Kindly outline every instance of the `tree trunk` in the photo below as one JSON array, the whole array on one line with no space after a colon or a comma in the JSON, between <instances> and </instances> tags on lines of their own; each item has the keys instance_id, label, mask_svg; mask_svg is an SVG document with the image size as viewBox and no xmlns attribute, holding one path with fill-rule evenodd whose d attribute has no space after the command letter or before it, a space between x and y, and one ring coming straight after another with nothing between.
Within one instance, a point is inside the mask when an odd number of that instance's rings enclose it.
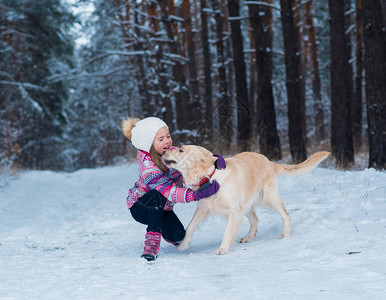
<instances>
[{"instance_id":1,"label":"tree trunk","mask_svg":"<svg viewBox=\"0 0 386 300\"><path fill-rule=\"evenodd\" d=\"M176 38L173 33L173 28L172 23L169 17L167 4L166 1L173 7L173 3L167 0L160 0L159 2L161 14L161 18L164 23L166 31L167 36L169 41L170 54L175 58L171 58L173 61L172 71L173 75L173 81L171 82L172 88L174 92L175 98L176 114L176 118L177 128L181 130L185 128L186 114L190 113L185 111L190 98L188 87L186 85L186 81L184 72L184 68L181 62L181 52Z\"/></svg>"},{"instance_id":2,"label":"tree trunk","mask_svg":"<svg viewBox=\"0 0 386 300\"><path fill-rule=\"evenodd\" d=\"M159 44L155 52L156 63L154 65L155 70L157 78L158 88L157 94L159 97L159 107L157 113L169 126L170 130L174 130L173 117L173 110L171 100L170 90L168 86L168 82L167 67L165 66L163 52L163 45ZM150 27L153 31L153 37L157 35L159 30L157 2L147 2L147 7L148 13L150 17Z\"/></svg>"},{"instance_id":3,"label":"tree trunk","mask_svg":"<svg viewBox=\"0 0 386 300\"><path fill-rule=\"evenodd\" d=\"M313 19L312 5L312 1L305 2L305 20L306 30L308 38L308 43L310 63L311 77L311 81L313 93L313 101L315 129L315 139L317 143L323 140L325 137L324 118L323 105L321 97L321 85L319 69L319 64L317 50L316 34Z\"/></svg>"},{"instance_id":4,"label":"tree trunk","mask_svg":"<svg viewBox=\"0 0 386 300\"><path fill-rule=\"evenodd\" d=\"M346 75L351 78L348 82L349 86L348 85L351 102L350 101L351 119L351 126L353 130L353 108L355 100L354 95L355 97L354 90L354 74L353 70L352 49L352 30L354 23L353 25L352 17L351 0L344 0L345 6L344 5L345 17L345 28L347 47L347 51L349 56L348 61L348 72L350 72ZM355 133L353 132L352 131L353 139L353 145L354 143L354 137Z\"/></svg>"},{"instance_id":5,"label":"tree trunk","mask_svg":"<svg viewBox=\"0 0 386 300\"><path fill-rule=\"evenodd\" d=\"M241 151L245 151L249 150L249 142L251 135L251 114L248 93L246 74L246 67L244 57L243 39L241 30L239 8L239 0L228 0L228 9L230 18L232 46L233 46L233 60L235 73L236 89L237 124L237 139L238 145Z\"/></svg>"},{"instance_id":6,"label":"tree trunk","mask_svg":"<svg viewBox=\"0 0 386 300\"><path fill-rule=\"evenodd\" d=\"M386 26L386 2L384 1L379 1L381 2L382 12L383 21L383 25Z\"/></svg>"},{"instance_id":7,"label":"tree trunk","mask_svg":"<svg viewBox=\"0 0 386 300\"><path fill-rule=\"evenodd\" d=\"M226 74L225 57L225 52L223 38L223 27L221 14L219 0L211 0L214 14L216 34L217 62L217 68L219 80L219 99L217 99L217 103L219 119L219 131L220 139L219 144L224 146L228 149L230 145L232 139L233 131L232 112L233 108L228 95L228 86Z\"/></svg>"},{"instance_id":8,"label":"tree trunk","mask_svg":"<svg viewBox=\"0 0 386 300\"><path fill-rule=\"evenodd\" d=\"M256 57L255 32L251 25L248 31L249 37L250 59L250 70L249 87L249 91L250 107L252 115L251 118L251 131L252 131L251 135L254 140L259 133L257 123L258 121L256 116L257 114L256 106L257 96L257 89L256 85L257 81L257 74ZM248 12L250 21L252 17L251 15L251 11L249 8Z\"/></svg>"},{"instance_id":9,"label":"tree trunk","mask_svg":"<svg viewBox=\"0 0 386 300\"><path fill-rule=\"evenodd\" d=\"M306 159L306 151L304 127L303 127L305 116L301 101L300 70L300 55L297 42L298 40L298 32L294 24L293 9L293 0L280 0L281 8L281 14L283 34L285 54L286 76L286 82L288 101L289 134L290 150L293 161L297 163Z\"/></svg>"},{"instance_id":10,"label":"tree trunk","mask_svg":"<svg viewBox=\"0 0 386 300\"><path fill-rule=\"evenodd\" d=\"M137 68L138 72L136 72L137 84L140 100L142 108L142 117L146 117L150 115L150 107L151 97L149 93L150 88L147 82L145 68L146 70L144 59L142 55L136 55L133 59L129 58L129 64ZM142 44L139 40L139 36L137 35L137 40L132 40L130 32L132 30L129 26L130 22L132 22L130 19L130 10L131 8L128 0L123 7L120 0L116 0L116 5L118 9L118 16L121 23L122 34L125 38L125 46L127 50L131 50L131 44L135 51L143 50ZM137 23L138 19L133 22ZM137 14L135 14L135 18L137 18Z\"/></svg>"},{"instance_id":11,"label":"tree trunk","mask_svg":"<svg viewBox=\"0 0 386 300\"><path fill-rule=\"evenodd\" d=\"M139 71L137 75L138 81L138 89L141 96L141 101L143 113L142 113L144 117L148 117L152 115L152 111L151 106L152 97L149 92L151 89L147 76L146 71L147 67L146 66L146 58L142 55L137 55L134 60L135 65L139 67ZM134 30L137 40L133 43L133 47L135 51L141 51L145 50L144 46L143 46L141 33L139 29L139 26L135 26ZM138 6L137 2L137 6L134 12L134 20L135 24L141 25L143 24L139 21Z\"/></svg>"},{"instance_id":12,"label":"tree trunk","mask_svg":"<svg viewBox=\"0 0 386 300\"><path fill-rule=\"evenodd\" d=\"M232 52L232 42L230 38L231 33L230 31L228 11L227 4L227 0L220 0L220 8L223 32L224 54L224 61L226 70L227 78L227 93L229 100L229 114L232 119L231 123L229 123L232 127L230 132L229 143L233 142L234 134L237 133L237 121L235 122L234 118L237 113L235 110L236 108L235 102L234 79L234 68Z\"/></svg>"},{"instance_id":13,"label":"tree trunk","mask_svg":"<svg viewBox=\"0 0 386 300\"><path fill-rule=\"evenodd\" d=\"M257 74L257 126L259 129L259 136L260 152L265 155L270 159L280 159L281 155L280 142L276 125L276 117L274 103L272 81L272 8L267 6L250 4L249 9L250 19L254 34ZM266 4L272 4L273 0L266 0Z\"/></svg>"},{"instance_id":14,"label":"tree trunk","mask_svg":"<svg viewBox=\"0 0 386 300\"><path fill-rule=\"evenodd\" d=\"M363 0L364 33L365 60L366 96L367 115L368 123L369 149L369 166L378 169L386 169L386 123L385 119L386 113L386 44L385 17L382 13L382 0L371 0L373 1Z\"/></svg>"},{"instance_id":15,"label":"tree trunk","mask_svg":"<svg viewBox=\"0 0 386 300\"><path fill-rule=\"evenodd\" d=\"M184 34L185 38L184 39L185 49L187 49L188 64L189 76L189 82L191 97L191 99L188 103L187 109L189 113L187 115L186 125L191 131L197 127L197 120L201 120L201 107L199 91L199 85L197 71L196 67L195 44L195 38L194 33L192 29L192 21L190 9L190 0L183 0L181 7L181 15L184 20L183 26L185 30Z\"/></svg>"},{"instance_id":16,"label":"tree trunk","mask_svg":"<svg viewBox=\"0 0 386 300\"><path fill-rule=\"evenodd\" d=\"M354 162L353 143L351 125L351 112L350 85L349 81L351 80L349 68L349 55L345 30L345 14L343 1L329 0L330 22L330 33L331 37L330 41L331 57L331 142L332 152L336 160L336 165L343 168Z\"/></svg>"},{"instance_id":17,"label":"tree trunk","mask_svg":"<svg viewBox=\"0 0 386 300\"><path fill-rule=\"evenodd\" d=\"M364 65L363 36L363 23L362 4L362 0L356 0L356 64L355 87L355 91L353 99L352 108L352 125L354 145L357 148L359 148L361 144L362 134L362 105L363 85L362 86L363 79Z\"/></svg>"},{"instance_id":18,"label":"tree trunk","mask_svg":"<svg viewBox=\"0 0 386 300\"><path fill-rule=\"evenodd\" d=\"M159 0L161 1L165 1L167 2L162 5L166 5L168 13L167 14L170 19L170 17L173 18L177 18L177 13L176 8L174 2L174 0ZM173 35L175 37L176 41L177 44L181 44L179 32L177 23L175 22L171 22L171 21L169 18L169 20Z\"/></svg>"},{"instance_id":19,"label":"tree trunk","mask_svg":"<svg viewBox=\"0 0 386 300\"><path fill-rule=\"evenodd\" d=\"M197 74L197 77L199 89L199 93L201 94L201 74L200 70L201 66L200 57L200 38L197 37L201 34L200 33L199 13L198 4L198 0L193 0L194 6L194 27L193 31L197 33L199 35L198 36L196 35L194 46L195 48L195 58Z\"/></svg>"},{"instance_id":20,"label":"tree trunk","mask_svg":"<svg viewBox=\"0 0 386 300\"><path fill-rule=\"evenodd\" d=\"M205 113L204 126L205 130L204 135L212 140L214 131L213 120L213 109L212 100L213 94L212 90L211 65L211 61L209 41L208 30L208 16L206 10L206 0L200 0L201 31L201 37L203 57L204 65L203 63L204 79L204 91Z\"/></svg>"},{"instance_id":21,"label":"tree trunk","mask_svg":"<svg viewBox=\"0 0 386 300\"><path fill-rule=\"evenodd\" d=\"M305 82L306 75L306 50L304 46L303 31L303 20L302 15L301 0L294 0L293 4L294 20L295 28L297 32L298 41L297 39L299 55L299 74L300 96L300 102L302 113L304 116L301 126L302 124L303 139L306 144L307 138L307 131L305 114L306 108Z\"/></svg>"}]
</instances>

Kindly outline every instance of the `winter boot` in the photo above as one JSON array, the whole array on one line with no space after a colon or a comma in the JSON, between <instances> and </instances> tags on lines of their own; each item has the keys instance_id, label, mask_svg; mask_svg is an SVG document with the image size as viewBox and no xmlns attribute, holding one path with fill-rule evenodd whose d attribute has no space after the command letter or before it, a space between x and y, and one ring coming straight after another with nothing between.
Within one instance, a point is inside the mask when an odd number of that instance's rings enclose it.
<instances>
[{"instance_id":1,"label":"winter boot","mask_svg":"<svg viewBox=\"0 0 386 300\"><path fill-rule=\"evenodd\" d=\"M164 237L162 238L168 243L169 243L174 246L177 247L179 246L179 242L173 242L169 240Z\"/></svg>"},{"instance_id":2,"label":"winter boot","mask_svg":"<svg viewBox=\"0 0 386 300\"><path fill-rule=\"evenodd\" d=\"M161 234L158 232L154 232L150 231L146 233L145 238L145 244L144 251L141 257L147 259L145 260L151 261L155 260L157 258L160 246L161 238Z\"/></svg>"}]
</instances>

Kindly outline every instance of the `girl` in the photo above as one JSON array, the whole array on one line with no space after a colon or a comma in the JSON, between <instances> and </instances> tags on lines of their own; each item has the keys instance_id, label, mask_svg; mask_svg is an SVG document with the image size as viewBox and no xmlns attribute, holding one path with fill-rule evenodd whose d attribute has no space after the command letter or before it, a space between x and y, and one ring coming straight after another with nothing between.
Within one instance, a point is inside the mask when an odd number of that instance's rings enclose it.
<instances>
[{"instance_id":1,"label":"girl","mask_svg":"<svg viewBox=\"0 0 386 300\"><path fill-rule=\"evenodd\" d=\"M127 204L134 219L138 222L147 225L147 232L145 236L145 245L142 257L150 261L156 259L159 251L160 246L161 236L168 242L176 246L185 237L185 229L173 210L173 205L178 202L183 203L187 203L214 195L219 190L219 185L215 180L203 189L196 191L183 187L182 175L178 170L166 167L162 162L162 153L167 150L172 149L172 139L167 126L165 122L158 118L150 117L141 120L134 118L128 118L122 122L122 130L124 134L138 150L137 155L137 159L140 167L139 172L139 179L129 191L127 199Z\"/></svg>"}]
</instances>

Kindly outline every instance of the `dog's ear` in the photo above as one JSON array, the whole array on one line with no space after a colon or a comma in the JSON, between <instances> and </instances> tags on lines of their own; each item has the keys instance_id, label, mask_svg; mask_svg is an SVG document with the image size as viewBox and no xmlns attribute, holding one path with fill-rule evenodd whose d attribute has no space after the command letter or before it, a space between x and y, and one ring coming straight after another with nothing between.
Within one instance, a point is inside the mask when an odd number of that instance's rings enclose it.
<instances>
[{"instance_id":1,"label":"dog's ear","mask_svg":"<svg viewBox=\"0 0 386 300\"><path fill-rule=\"evenodd\" d=\"M199 162L201 168L206 172L207 169L214 165L214 164L217 159L217 158L213 156L213 154L209 151L205 151L200 157L200 164Z\"/></svg>"}]
</instances>

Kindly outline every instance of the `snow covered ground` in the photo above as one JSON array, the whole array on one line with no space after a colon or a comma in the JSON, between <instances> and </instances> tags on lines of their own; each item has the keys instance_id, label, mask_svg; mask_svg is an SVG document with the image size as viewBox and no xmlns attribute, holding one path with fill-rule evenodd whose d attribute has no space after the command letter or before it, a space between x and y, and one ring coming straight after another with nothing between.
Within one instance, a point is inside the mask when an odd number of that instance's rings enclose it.
<instances>
[{"instance_id":1,"label":"snow covered ground","mask_svg":"<svg viewBox=\"0 0 386 300\"><path fill-rule=\"evenodd\" d=\"M258 209L257 214L260 220L258 237L248 244L235 244L228 255L218 256L214 253L221 241L226 221L217 216L211 216L194 234L190 248L183 252L162 241L159 258L151 264L140 258L143 248L145 226L135 222L126 207L125 198L128 189L137 178L137 164L127 164L122 166L80 170L73 173L42 171L22 171L17 178L0 177L0 299L254 299L385 299L386 291L386 173L368 169L361 171L339 171L319 168L308 174L296 177L279 177L280 192L292 219L292 236L283 240L279 239L282 224L279 216L271 211ZM177 204L175 210L187 227L197 204ZM246 218L237 238L246 234L249 225Z\"/></svg>"}]
</instances>

